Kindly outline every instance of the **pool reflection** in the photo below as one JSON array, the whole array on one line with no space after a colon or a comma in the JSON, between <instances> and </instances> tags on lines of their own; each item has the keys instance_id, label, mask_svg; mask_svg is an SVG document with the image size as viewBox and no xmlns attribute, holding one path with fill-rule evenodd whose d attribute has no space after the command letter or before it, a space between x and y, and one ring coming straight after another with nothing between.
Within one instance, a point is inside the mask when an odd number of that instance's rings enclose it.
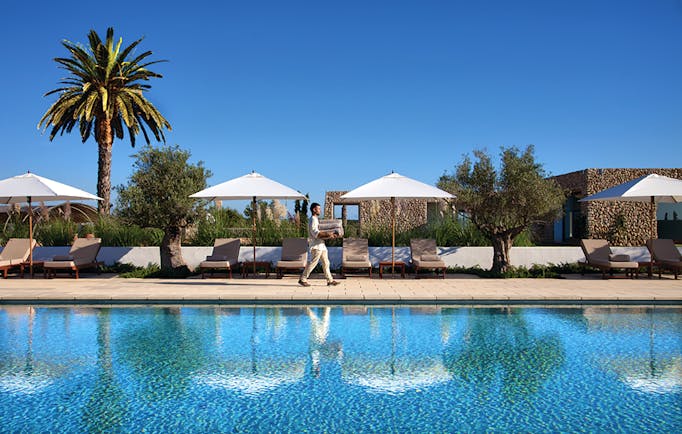
<instances>
[{"instance_id":1,"label":"pool reflection","mask_svg":"<svg viewBox=\"0 0 682 434\"><path fill-rule=\"evenodd\" d=\"M497 411L513 414L519 408L549 409L560 395L564 401L579 400L587 388L595 398L615 406L621 401L636 403L645 396L676 397L682 392L682 308L524 308L320 306L272 307L225 307L61 308L0 306L0 419L10 420L22 405L30 405L54 418L54 431L65 417L84 431L125 431L151 427L176 413L177 406L216 415L205 417L219 430L229 429L217 418L221 411L255 412L250 420L268 417L265 402L334 402L318 409L320 421L333 406L358 406L364 415L379 411L392 399L417 400L435 411L447 402L454 418L460 411L472 420L484 420ZM65 402L77 409L78 417L60 410ZM661 407L679 411L679 400L673 399ZM130 425L137 418L143 418L148 424ZM333 427L319 421L322 431Z\"/></svg>"}]
</instances>

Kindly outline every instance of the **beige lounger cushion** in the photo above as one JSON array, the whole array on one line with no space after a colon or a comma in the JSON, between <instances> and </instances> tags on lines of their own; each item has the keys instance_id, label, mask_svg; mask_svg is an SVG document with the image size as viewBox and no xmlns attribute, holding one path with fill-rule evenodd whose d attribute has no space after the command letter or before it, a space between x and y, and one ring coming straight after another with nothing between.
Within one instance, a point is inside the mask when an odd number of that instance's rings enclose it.
<instances>
[{"instance_id":1,"label":"beige lounger cushion","mask_svg":"<svg viewBox=\"0 0 682 434\"><path fill-rule=\"evenodd\" d=\"M631 259L629 255L623 254L613 254L609 255L609 260L613 262L631 262Z\"/></svg>"},{"instance_id":2,"label":"beige lounger cushion","mask_svg":"<svg viewBox=\"0 0 682 434\"><path fill-rule=\"evenodd\" d=\"M607 240L597 239L581 239L581 247L586 258L588 264L595 266L602 267L626 269L635 269L639 268L638 263L628 260L631 258L627 257L628 261L616 261L612 260L613 257L622 256L612 254Z\"/></svg>"},{"instance_id":3,"label":"beige lounger cushion","mask_svg":"<svg viewBox=\"0 0 682 434\"><path fill-rule=\"evenodd\" d=\"M216 237L211 255L207 256L205 261L202 261L199 265L199 269L226 269L230 270L238 265L238 261L240 249L240 239L236 238L217 238Z\"/></svg>"},{"instance_id":4,"label":"beige lounger cushion","mask_svg":"<svg viewBox=\"0 0 682 434\"><path fill-rule=\"evenodd\" d=\"M420 268L442 268L446 266L443 260L436 261L425 261L417 259L413 260L414 265Z\"/></svg>"},{"instance_id":5,"label":"beige lounger cushion","mask_svg":"<svg viewBox=\"0 0 682 434\"><path fill-rule=\"evenodd\" d=\"M626 261L612 261L592 260L587 263L598 266L602 266L612 268L635 269L639 268L638 262Z\"/></svg>"},{"instance_id":6,"label":"beige lounger cushion","mask_svg":"<svg viewBox=\"0 0 682 434\"><path fill-rule=\"evenodd\" d=\"M281 259L281 261L286 262L299 262L305 259L304 258L302 255L286 255L288 256L283 256Z\"/></svg>"},{"instance_id":7,"label":"beige lounger cushion","mask_svg":"<svg viewBox=\"0 0 682 434\"><path fill-rule=\"evenodd\" d=\"M668 239L651 239L647 241L647 246L654 260L660 262L664 262L677 263L682 262L682 256L672 240Z\"/></svg>"},{"instance_id":8,"label":"beige lounger cushion","mask_svg":"<svg viewBox=\"0 0 682 434\"><path fill-rule=\"evenodd\" d=\"M426 262L432 262L439 261L441 260L439 256L437 255L421 255L420 260Z\"/></svg>"},{"instance_id":9,"label":"beige lounger cushion","mask_svg":"<svg viewBox=\"0 0 682 434\"><path fill-rule=\"evenodd\" d=\"M361 262L368 261L368 259L367 255L348 255L346 258L348 262Z\"/></svg>"},{"instance_id":10,"label":"beige lounger cushion","mask_svg":"<svg viewBox=\"0 0 682 434\"><path fill-rule=\"evenodd\" d=\"M285 238L282 243L281 260L277 262L276 267L279 268L293 269L298 268L303 268L307 265L308 249L307 239L303 238Z\"/></svg>"},{"instance_id":11,"label":"beige lounger cushion","mask_svg":"<svg viewBox=\"0 0 682 434\"><path fill-rule=\"evenodd\" d=\"M64 261L48 261L44 262L44 268L70 268L94 263L94 261L90 261L81 259L80 260Z\"/></svg>"},{"instance_id":12,"label":"beige lounger cushion","mask_svg":"<svg viewBox=\"0 0 682 434\"><path fill-rule=\"evenodd\" d=\"M304 268L307 264L307 260L297 261L285 261L281 260L277 262L276 267L281 268Z\"/></svg>"},{"instance_id":13,"label":"beige lounger cushion","mask_svg":"<svg viewBox=\"0 0 682 434\"><path fill-rule=\"evenodd\" d=\"M67 256L62 255L56 256L57 260L47 261L44 262L44 267L57 269L62 268L70 268L96 264L97 258L101 245L101 238L77 238L71 247L68 257L73 258L74 259L59 260L58 258Z\"/></svg>"},{"instance_id":14,"label":"beige lounger cushion","mask_svg":"<svg viewBox=\"0 0 682 434\"><path fill-rule=\"evenodd\" d=\"M370 268L372 265L369 260L368 247L368 240L363 238L344 238L343 242L342 261L342 267L347 269L354 268L362 269L365 268Z\"/></svg>"},{"instance_id":15,"label":"beige lounger cushion","mask_svg":"<svg viewBox=\"0 0 682 434\"><path fill-rule=\"evenodd\" d=\"M31 245L29 238L10 238L0 253L0 264L6 264L1 266L18 265L28 260L31 250L36 244L35 239Z\"/></svg>"},{"instance_id":16,"label":"beige lounger cushion","mask_svg":"<svg viewBox=\"0 0 682 434\"><path fill-rule=\"evenodd\" d=\"M413 265L419 268L430 268L439 269L447 267L444 262L437 254L437 247L435 239L412 239L410 242L410 246L411 258Z\"/></svg>"},{"instance_id":17,"label":"beige lounger cushion","mask_svg":"<svg viewBox=\"0 0 682 434\"><path fill-rule=\"evenodd\" d=\"M203 268L232 268L236 266L238 262L234 261L228 261L224 260L226 261L203 261L200 263L200 267Z\"/></svg>"}]
</instances>

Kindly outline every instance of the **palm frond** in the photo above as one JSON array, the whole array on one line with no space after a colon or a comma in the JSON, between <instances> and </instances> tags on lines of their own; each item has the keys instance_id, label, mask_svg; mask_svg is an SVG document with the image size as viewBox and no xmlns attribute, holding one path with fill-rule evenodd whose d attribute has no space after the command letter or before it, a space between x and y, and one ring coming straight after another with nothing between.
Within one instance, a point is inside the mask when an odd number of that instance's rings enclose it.
<instances>
[{"instance_id":1,"label":"palm frond","mask_svg":"<svg viewBox=\"0 0 682 434\"><path fill-rule=\"evenodd\" d=\"M139 120L139 116L135 118L137 119L137 120L144 137L147 144L150 144L150 140L147 132L145 127L144 126L144 122L142 122Z\"/></svg>"},{"instance_id":2,"label":"palm frond","mask_svg":"<svg viewBox=\"0 0 682 434\"><path fill-rule=\"evenodd\" d=\"M125 60L132 51L144 38L140 38L129 45L119 54L118 64L125 62Z\"/></svg>"},{"instance_id":3,"label":"palm frond","mask_svg":"<svg viewBox=\"0 0 682 434\"><path fill-rule=\"evenodd\" d=\"M142 83L154 78L162 78L161 74L147 69L166 60L147 60L153 53L148 50L136 55L134 52L144 38L138 39L125 47L122 38L115 40L113 28L107 28L104 40L92 29L88 34L88 46L65 40L61 42L70 55L53 59L61 68L68 72L68 76L61 80L61 86L47 92L45 96L57 94L58 98L45 113L38 123L38 128L44 131L50 128L50 141L58 134L69 132L78 124L81 139L85 142L94 132L95 138L99 142L98 121L102 119L109 119L114 138L122 139L127 131L131 145L135 145L136 135L142 132L147 143L150 143L149 130L158 141L165 141L163 129L170 129L170 124L143 94L152 87Z\"/></svg>"}]
</instances>

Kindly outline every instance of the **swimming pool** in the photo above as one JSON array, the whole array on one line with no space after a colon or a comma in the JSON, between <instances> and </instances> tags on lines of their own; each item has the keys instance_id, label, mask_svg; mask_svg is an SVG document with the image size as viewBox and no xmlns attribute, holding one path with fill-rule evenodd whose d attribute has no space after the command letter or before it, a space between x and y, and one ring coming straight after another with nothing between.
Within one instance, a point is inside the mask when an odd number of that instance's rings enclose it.
<instances>
[{"instance_id":1,"label":"swimming pool","mask_svg":"<svg viewBox=\"0 0 682 434\"><path fill-rule=\"evenodd\" d=\"M370 307L124 307L118 308L1 306L0 311L0 432L205 432L294 431L323 432L546 431L631 432L635 431L682 432L682 308L578 308Z\"/></svg>"}]
</instances>

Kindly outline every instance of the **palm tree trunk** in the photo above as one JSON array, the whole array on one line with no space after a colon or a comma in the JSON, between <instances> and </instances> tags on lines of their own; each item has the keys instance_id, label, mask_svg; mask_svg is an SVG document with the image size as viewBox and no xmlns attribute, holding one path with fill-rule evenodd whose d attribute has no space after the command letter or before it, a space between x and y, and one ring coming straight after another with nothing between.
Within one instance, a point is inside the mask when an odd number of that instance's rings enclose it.
<instances>
[{"instance_id":1,"label":"palm tree trunk","mask_svg":"<svg viewBox=\"0 0 682 434\"><path fill-rule=\"evenodd\" d=\"M98 204L98 210L100 215L107 215L110 213L111 175L112 150L113 142L113 137L111 125L111 121L105 118L96 122L98 149L98 170L97 195L103 199Z\"/></svg>"}]
</instances>

